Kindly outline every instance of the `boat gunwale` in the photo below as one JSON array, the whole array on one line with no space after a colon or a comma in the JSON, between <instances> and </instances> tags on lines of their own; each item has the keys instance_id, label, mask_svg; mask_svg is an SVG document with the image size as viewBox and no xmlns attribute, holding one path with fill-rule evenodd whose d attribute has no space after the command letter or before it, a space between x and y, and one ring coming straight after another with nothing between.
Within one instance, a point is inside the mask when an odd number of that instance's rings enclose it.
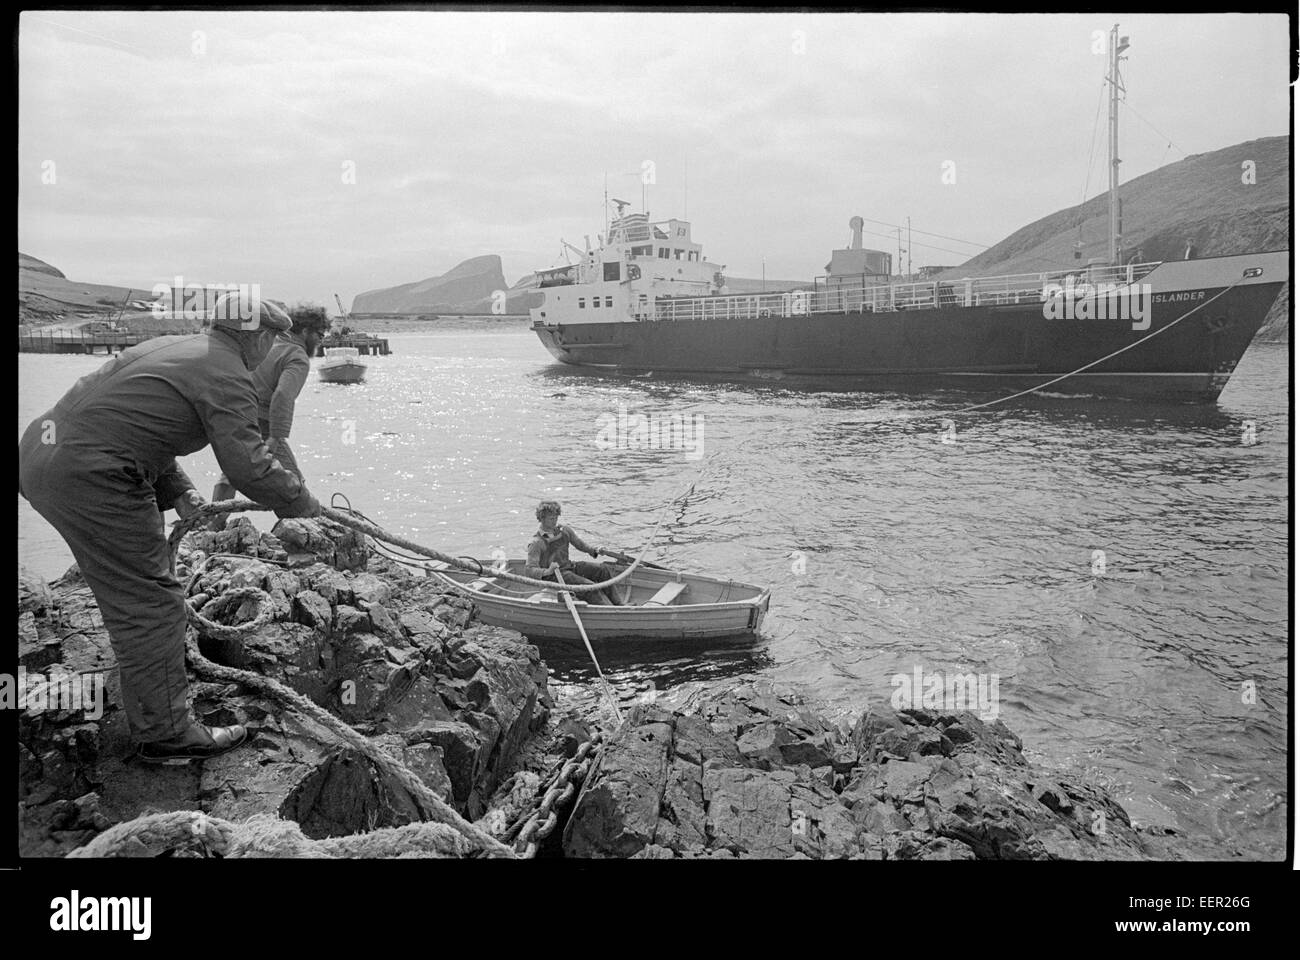
<instances>
[{"instance_id":1,"label":"boat gunwale","mask_svg":"<svg viewBox=\"0 0 1300 960\"><path fill-rule=\"evenodd\" d=\"M602 617L616 614L625 615L630 611L638 611L638 615L660 617L669 611L699 611L734 610L761 605L770 601L771 588L733 580L723 580L698 574L685 574L716 584L756 590L755 596L743 599L694 604L681 604L646 606L642 604L611 605L592 604L574 593L573 601L585 607L588 614L596 614ZM445 572L426 564L424 568L427 574L436 578L444 584L475 598L482 598L489 602L524 609L541 609L543 604L555 603L561 610L565 607L559 600L559 586L543 600L491 593L471 587L454 579ZM456 571L468 576L479 576L467 571Z\"/></svg>"}]
</instances>

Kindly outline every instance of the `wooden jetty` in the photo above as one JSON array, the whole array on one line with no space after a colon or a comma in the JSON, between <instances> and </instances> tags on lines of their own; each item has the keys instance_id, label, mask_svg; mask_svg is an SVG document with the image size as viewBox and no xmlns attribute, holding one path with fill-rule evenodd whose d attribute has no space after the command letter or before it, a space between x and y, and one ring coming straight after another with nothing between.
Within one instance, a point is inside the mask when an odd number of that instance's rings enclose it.
<instances>
[{"instance_id":1,"label":"wooden jetty","mask_svg":"<svg viewBox=\"0 0 1300 960\"><path fill-rule=\"evenodd\" d=\"M155 334L140 334L125 332L98 332L90 333L74 330L57 330L40 333L20 333L18 339L18 352L73 354L90 354L103 353L111 355L152 338Z\"/></svg>"},{"instance_id":2,"label":"wooden jetty","mask_svg":"<svg viewBox=\"0 0 1300 960\"><path fill-rule=\"evenodd\" d=\"M114 354L160 335L154 334L119 332L89 332L73 330L57 330L37 333L20 332L18 338L18 352L69 354ZM352 335L331 337L323 341L316 355L323 358L326 347L356 347L361 355L389 355L391 351L388 339Z\"/></svg>"},{"instance_id":3,"label":"wooden jetty","mask_svg":"<svg viewBox=\"0 0 1300 960\"><path fill-rule=\"evenodd\" d=\"M392 353L387 338L379 338L367 335L349 334L351 335L333 335L326 338L322 341L316 352L316 357L324 357L326 348L348 347L357 349L361 355L379 355L386 356Z\"/></svg>"}]
</instances>

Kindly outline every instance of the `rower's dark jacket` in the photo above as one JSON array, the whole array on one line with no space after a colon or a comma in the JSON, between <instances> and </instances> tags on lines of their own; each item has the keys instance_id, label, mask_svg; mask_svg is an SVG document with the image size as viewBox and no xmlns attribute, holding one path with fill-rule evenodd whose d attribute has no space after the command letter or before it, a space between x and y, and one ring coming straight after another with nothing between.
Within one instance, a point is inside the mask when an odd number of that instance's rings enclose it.
<instances>
[{"instance_id":1,"label":"rower's dark jacket","mask_svg":"<svg viewBox=\"0 0 1300 960\"><path fill-rule=\"evenodd\" d=\"M561 570L572 569L573 563L569 557L569 545L588 554L594 554L594 550L583 541L570 526L558 525L554 536L549 536L540 528L528 547L527 556L526 575L538 579L545 577L545 570L554 562L558 563Z\"/></svg>"},{"instance_id":2,"label":"rower's dark jacket","mask_svg":"<svg viewBox=\"0 0 1300 960\"><path fill-rule=\"evenodd\" d=\"M126 350L94 372L82 377L52 409L32 423L20 444L20 459L42 456L44 424L49 424L55 444L66 453L76 451L78 461L111 469L114 463L132 470L153 488L160 511L168 509L180 495L195 487L174 458L191 454L210 444L221 469L242 494L276 511L300 509L311 495L297 476L279 466L259 434L257 393L236 337L219 327L204 335L158 337Z\"/></svg>"}]
</instances>

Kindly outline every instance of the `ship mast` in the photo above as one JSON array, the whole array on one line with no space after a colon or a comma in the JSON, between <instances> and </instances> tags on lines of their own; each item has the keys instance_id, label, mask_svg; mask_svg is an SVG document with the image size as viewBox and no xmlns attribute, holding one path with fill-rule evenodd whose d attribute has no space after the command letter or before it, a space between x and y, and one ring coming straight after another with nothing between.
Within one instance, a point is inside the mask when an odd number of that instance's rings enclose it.
<instances>
[{"instance_id":1,"label":"ship mast","mask_svg":"<svg viewBox=\"0 0 1300 960\"><path fill-rule=\"evenodd\" d=\"M1128 37L1119 36L1119 25L1115 24L1109 35L1109 68L1107 78L1110 91L1109 102L1109 259L1111 265L1119 265L1121 256L1122 223L1119 193L1119 128L1118 121L1119 95L1122 89L1122 81L1119 74L1121 55L1129 46Z\"/></svg>"}]
</instances>

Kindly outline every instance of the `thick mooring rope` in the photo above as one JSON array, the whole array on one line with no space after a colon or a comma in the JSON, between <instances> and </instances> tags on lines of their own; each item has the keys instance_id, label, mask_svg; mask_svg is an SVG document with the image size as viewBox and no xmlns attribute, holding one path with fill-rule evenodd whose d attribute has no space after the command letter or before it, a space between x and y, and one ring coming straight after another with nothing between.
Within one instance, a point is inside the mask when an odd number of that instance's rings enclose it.
<instances>
[{"instance_id":1,"label":"thick mooring rope","mask_svg":"<svg viewBox=\"0 0 1300 960\"><path fill-rule=\"evenodd\" d=\"M197 675L208 680L244 685L317 722L394 778L411 795L425 818L450 827L463 841L496 857L513 857L515 852L485 831L461 817L406 766L310 699L273 679L254 672L217 664L201 655L195 634L189 633L186 642L187 654ZM207 564L220 557L269 562L254 556L215 554L205 557L192 571L185 590L187 617L197 631L220 640L238 640L272 620L275 610L270 595L256 587L236 587L205 603L196 611L187 598ZM138 846L139 838L194 830L203 814L183 813L140 818L122 826L116 835L110 830L82 850L113 850L118 845ZM351 512L322 507L322 516L384 542L470 573L482 574L482 565L445 554L385 530ZM555 584L494 569L493 576L534 587L575 592L603 590L626 579L642 561L667 518L671 506L690 496L709 466L707 461L698 478L681 494L665 504L655 528L629 566L615 577L597 584ZM224 514L269 509L251 501L236 499L204 505L191 516L177 521L168 540L173 572L182 539L190 531ZM253 620L235 625L224 625L212 619L236 603L254 599L260 608ZM229 847L231 834L239 826L206 818L203 823L214 831L215 843ZM113 853L74 851L77 856L107 856Z\"/></svg>"},{"instance_id":2,"label":"thick mooring rope","mask_svg":"<svg viewBox=\"0 0 1300 960\"><path fill-rule=\"evenodd\" d=\"M513 851L481 829L465 820L405 765L341 720L303 695L273 679L254 672L217 664L209 660L199 651L196 638L191 632L186 639L187 654L197 675L205 679L248 687L317 722L391 776L411 795L425 819L447 824L475 847L495 856L513 857ZM187 616L198 631L222 640L238 640L271 620L274 610L270 595L256 587L238 587L203 605L203 611L218 610L228 601L253 599L259 601L259 612L255 620L232 626L215 623L186 603ZM203 560L192 573L186 591L186 596L206 566L215 556ZM173 543L173 563L179 542L177 538ZM223 509L238 500L216 505ZM256 556L236 557L257 562Z\"/></svg>"},{"instance_id":3,"label":"thick mooring rope","mask_svg":"<svg viewBox=\"0 0 1300 960\"><path fill-rule=\"evenodd\" d=\"M255 815L240 823L215 818L198 811L179 811L146 815L112 827L68 854L67 858L98 858L154 856L170 850L199 847L203 852L226 858L274 857L279 858L395 858L400 857L465 858L478 847L446 823L427 822L379 829L364 834L316 839L306 837L297 823L267 814Z\"/></svg>"},{"instance_id":4,"label":"thick mooring rope","mask_svg":"<svg viewBox=\"0 0 1300 960\"><path fill-rule=\"evenodd\" d=\"M437 561L461 571L480 575L485 572L481 564L446 554L385 530L373 522L359 518L350 512L322 506L321 516L381 541ZM169 539L173 569L181 539L191 530L210 521L214 517L230 513L267 510L271 509L248 500L235 499L204 505L188 518L176 521ZM606 589L627 579L641 563L667 519L669 509L675 504L689 497L706 472L713 458L705 463L700 474L683 492L666 503L652 532L628 567L612 578L596 584L565 584L562 589L573 594ZM534 579L494 568L490 574L496 578L540 589L559 590L559 586L553 581ZM454 586L465 589L464 585L449 581Z\"/></svg>"},{"instance_id":5,"label":"thick mooring rope","mask_svg":"<svg viewBox=\"0 0 1300 960\"><path fill-rule=\"evenodd\" d=\"M514 856L508 847L462 817L401 762L338 718L303 695L273 679L254 672L212 663L199 652L195 638L191 634L187 639L187 653L197 674L202 678L225 683L236 683L252 689L317 722L391 776L412 796L425 819L446 823L479 848L498 856Z\"/></svg>"}]
</instances>

